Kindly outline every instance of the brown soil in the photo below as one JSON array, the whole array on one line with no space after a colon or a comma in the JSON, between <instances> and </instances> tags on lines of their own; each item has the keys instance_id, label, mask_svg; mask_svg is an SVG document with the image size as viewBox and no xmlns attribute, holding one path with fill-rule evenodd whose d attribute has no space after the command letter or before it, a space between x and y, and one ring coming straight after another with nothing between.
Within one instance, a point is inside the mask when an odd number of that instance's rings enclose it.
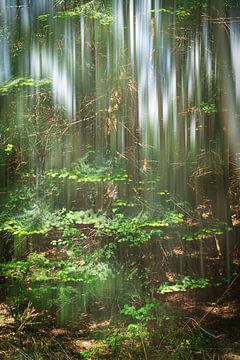
<instances>
[{"instance_id":1,"label":"brown soil","mask_svg":"<svg viewBox=\"0 0 240 360\"><path fill-rule=\"evenodd\" d=\"M216 345L216 349L211 349L212 355L211 359L216 360L240 360L240 276L239 276L225 287L210 287L203 289L190 290L187 292L179 292L160 296L161 299L175 308L182 309L186 315L184 327L188 324L193 329L201 329L211 337ZM36 342L48 344L50 348L56 348L56 353L52 352L50 359L78 359L77 352L91 348L93 341L85 338L81 332L74 332L64 329L53 328L46 330L39 330L39 333L31 338L23 335L22 340L21 348L26 350ZM0 359L11 359L13 354L19 351L19 335L17 332L14 320L10 314L10 310L3 302L0 306ZM168 359L168 356L159 358L159 353L153 350L152 355L149 355L149 360ZM191 359L205 359L206 357L200 353L196 352ZM31 359L35 357L30 357L22 349L22 358ZM59 350L63 351L60 356ZM98 323L93 326L97 327Z\"/></svg>"}]
</instances>

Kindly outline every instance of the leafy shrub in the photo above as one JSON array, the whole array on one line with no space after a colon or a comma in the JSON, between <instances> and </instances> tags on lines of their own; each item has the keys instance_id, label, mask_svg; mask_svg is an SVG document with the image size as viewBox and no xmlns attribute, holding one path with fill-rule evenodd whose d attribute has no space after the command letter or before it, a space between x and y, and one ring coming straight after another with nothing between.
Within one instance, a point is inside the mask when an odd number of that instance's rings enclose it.
<instances>
[{"instance_id":1,"label":"leafy shrub","mask_svg":"<svg viewBox=\"0 0 240 360\"><path fill-rule=\"evenodd\" d=\"M174 284L171 284L165 283L160 286L157 291L158 293L163 294L172 292L176 292L181 291L179 292L184 292L190 289L203 288L204 288L209 284L209 280L207 279L200 279L196 280L191 278L188 276L186 276L180 281Z\"/></svg>"}]
</instances>

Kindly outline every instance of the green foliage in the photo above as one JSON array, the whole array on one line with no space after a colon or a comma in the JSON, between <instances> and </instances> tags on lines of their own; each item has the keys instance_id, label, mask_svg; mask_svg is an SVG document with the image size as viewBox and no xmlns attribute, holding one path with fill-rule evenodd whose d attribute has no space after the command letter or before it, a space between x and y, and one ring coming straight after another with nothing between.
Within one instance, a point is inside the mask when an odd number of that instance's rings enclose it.
<instances>
[{"instance_id":1,"label":"green foliage","mask_svg":"<svg viewBox=\"0 0 240 360\"><path fill-rule=\"evenodd\" d=\"M172 16L173 12L173 11L169 9L165 8L161 8L160 7L159 12L166 14L171 14Z\"/></svg>"},{"instance_id":2,"label":"green foliage","mask_svg":"<svg viewBox=\"0 0 240 360\"><path fill-rule=\"evenodd\" d=\"M115 203L112 204L114 208L117 207L117 208L120 207L126 207L130 208L133 207L138 206L140 205L136 202L125 201L123 200L119 199L113 202Z\"/></svg>"},{"instance_id":3,"label":"green foliage","mask_svg":"<svg viewBox=\"0 0 240 360\"><path fill-rule=\"evenodd\" d=\"M153 308L154 310L155 305L151 303L148 303L138 309L134 306L130 306L126 304L125 303L124 307L121 311L121 313L127 316L131 316L131 318L137 321L146 322L151 321L149 320L153 320L157 319L153 316L151 312Z\"/></svg>"},{"instance_id":4,"label":"green foliage","mask_svg":"<svg viewBox=\"0 0 240 360\"><path fill-rule=\"evenodd\" d=\"M232 228L223 223L219 223L217 220L214 225L213 223L212 226L207 226L199 230L190 232L182 237L183 240L190 241L203 239L207 239L215 235L220 235L224 234L224 232L233 230L232 229Z\"/></svg>"},{"instance_id":5,"label":"green foliage","mask_svg":"<svg viewBox=\"0 0 240 360\"><path fill-rule=\"evenodd\" d=\"M108 352L109 354L108 346L107 344L101 341L93 341L95 342L91 342L91 348L88 350L84 350L80 352L81 356L81 358L86 359L98 360L99 359L104 359L108 358Z\"/></svg>"},{"instance_id":6,"label":"green foliage","mask_svg":"<svg viewBox=\"0 0 240 360\"><path fill-rule=\"evenodd\" d=\"M28 272L29 271L29 267L26 261L13 261L5 264L4 263L0 263L0 272L1 276L5 277L8 279L23 280L23 279Z\"/></svg>"},{"instance_id":7,"label":"green foliage","mask_svg":"<svg viewBox=\"0 0 240 360\"><path fill-rule=\"evenodd\" d=\"M66 212L65 210L65 213L62 218L62 224L78 224L78 225L82 224L89 225L93 225L97 228L102 228L103 224L108 223L109 220L104 213L98 212L96 213L92 210L81 210L79 211L72 211ZM67 231L67 230L68 229L64 230Z\"/></svg>"},{"instance_id":8,"label":"green foliage","mask_svg":"<svg viewBox=\"0 0 240 360\"><path fill-rule=\"evenodd\" d=\"M126 326L122 327L116 327L112 332L106 339L106 344L108 344L111 353L109 354L111 359L122 359L131 358L142 359L143 354L145 349L144 343L148 341L150 335L146 322L139 322L131 323Z\"/></svg>"},{"instance_id":9,"label":"green foliage","mask_svg":"<svg viewBox=\"0 0 240 360\"><path fill-rule=\"evenodd\" d=\"M43 254L32 253L26 260L22 261L12 261L1 265L1 272L3 276L9 279L20 280L31 280L32 277L35 280L47 280L47 276L46 274L47 270L51 268L50 260L46 258Z\"/></svg>"},{"instance_id":10,"label":"green foliage","mask_svg":"<svg viewBox=\"0 0 240 360\"><path fill-rule=\"evenodd\" d=\"M180 281L174 284L163 283L158 289L157 292L161 294L169 293L174 292L184 292L190 289L203 288L204 288L209 284L209 280L207 279L201 279L195 280L191 278L188 276L186 276Z\"/></svg>"},{"instance_id":11,"label":"green foliage","mask_svg":"<svg viewBox=\"0 0 240 360\"><path fill-rule=\"evenodd\" d=\"M166 211L161 218L153 217L146 212L138 215L134 217L126 217L123 213L119 213L115 212L114 217L106 222L99 226L98 231L99 236L106 235L104 236L109 236L115 239L115 242L122 243L127 243L131 247L136 246L140 246L150 240L154 236L160 237L162 233L161 228L167 227L171 225L175 225L183 221L183 215L174 211Z\"/></svg>"},{"instance_id":12,"label":"green foliage","mask_svg":"<svg viewBox=\"0 0 240 360\"><path fill-rule=\"evenodd\" d=\"M174 336L174 344L176 347L176 338L180 337L179 328L179 315L174 312L172 308L165 304L156 300L152 302L147 302L144 304L136 306L135 301L138 301L136 297L133 305L125 304L121 312L127 319L127 323L121 328L120 327L116 329L110 334L106 340L110 344L113 355L116 354L120 359L131 358L137 358L139 359L146 358L147 354L151 353L153 349L150 344L151 336L155 337L150 329L150 324L154 324L155 329L154 332L157 340L161 345L161 356L163 355L164 351L166 339L168 349L172 344L171 336ZM141 303L141 296L139 293L139 299Z\"/></svg>"},{"instance_id":13,"label":"green foliage","mask_svg":"<svg viewBox=\"0 0 240 360\"><path fill-rule=\"evenodd\" d=\"M61 270L56 273L52 274L52 278L66 282L72 281L79 282L90 283L98 281L105 281L112 273L110 267L105 263L100 261L96 261L96 257L85 259L89 262L84 263L84 260L82 266L77 263L71 263L73 261L65 262Z\"/></svg>"},{"instance_id":14,"label":"green foliage","mask_svg":"<svg viewBox=\"0 0 240 360\"><path fill-rule=\"evenodd\" d=\"M4 150L7 155L10 155L14 150L14 145L12 144L7 144Z\"/></svg>"},{"instance_id":15,"label":"green foliage","mask_svg":"<svg viewBox=\"0 0 240 360\"><path fill-rule=\"evenodd\" d=\"M19 235L21 236L37 234L44 234L54 227L60 226L65 218L65 209L53 211L49 204L49 197L51 198L55 191L53 186L52 188L50 184L45 183L44 186L40 186L37 190L34 185L24 185L10 192L5 200L1 205L0 220L0 231L3 231L13 235Z\"/></svg>"},{"instance_id":16,"label":"green foliage","mask_svg":"<svg viewBox=\"0 0 240 360\"><path fill-rule=\"evenodd\" d=\"M23 261L12 261L1 265L1 274L8 279L26 281L30 282L35 281L49 281L78 282L91 283L97 281L104 281L113 273L110 267L104 260L108 256L104 249L94 251L90 254L84 254L78 247L63 251L59 260L47 258L44 254L32 253Z\"/></svg>"},{"instance_id":17,"label":"green foliage","mask_svg":"<svg viewBox=\"0 0 240 360\"><path fill-rule=\"evenodd\" d=\"M120 349L120 347L126 339L126 333L123 332L123 329L117 328L112 332L113 333L108 336L107 341L113 353L116 352L118 352Z\"/></svg>"},{"instance_id":18,"label":"green foliage","mask_svg":"<svg viewBox=\"0 0 240 360\"><path fill-rule=\"evenodd\" d=\"M138 217L134 218L125 218L123 214L115 214L114 218L108 222L99 227L98 234L100 236L105 235L113 237L115 240L115 242L122 243L127 243L131 246L139 246L147 241L151 238L151 234L145 230L140 228L140 224L142 224L142 220Z\"/></svg>"},{"instance_id":19,"label":"green foliage","mask_svg":"<svg viewBox=\"0 0 240 360\"><path fill-rule=\"evenodd\" d=\"M183 1L177 1L176 4L176 9L171 6L167 7L163 7L158 10L160 13L168 15L176 16L177 20L181 20L194 15L195 13L206 6L206 4L204 1L200 2L196 1L189 1L186 3ZM157 10L152 10L153 13Z\"/></svg>"},{"instance_id":20,"label":"green foliage","mask_svg":"<svg viewBox=\"0 0 240 360\"><path fill-rule=\"evenodd\" d=\"M164 175L160 180L136 168L134 175L145 180L136 184L136 189L119 185L112 197L114 209L109 206L105 213L92 210L81 210L85 205L75 201L73 211L55 209L62 206L72 208L76 183L81 183L81 191L89 187L84 183L101 183L97 186L89 186L91 193L93 188L101 188L101 199L107 197L106 184L102 186L101 182L117 182L129 180L123 164L112 160L97 166L89 155L66 168L49 170L38 177L34 174L25 174L27 186L22 188L23 178L18 181L19 190L3 195L8 200L1 204L0 227L1 235L10 239L27 236L39 242L36 247L45 246L41 253L32 253L23 261L11 261L1 265L1 275L7 279L7 286L24 284L26 290L21 299L17 288L13 301L24 303L30 296L47 308L51 300L55 306L54 311L63 314L67 303L83 304L85 310L97 306L96 284L100 286L109 278L113 278L114 284L104 289L105 303L109 302L113 315L115 303L118 309L123 307L118 319L121 325L113 330L109 326L107 339L103 346L110 348L117 358L119 349L123 358L141 358L150 333L150 325L158 326L159 343L165 345L171 337L176 339L169 341L174 356L194 358L190 352L195 347L202 345L202 334L192 334L192 338L183 336L176 325L176 318L171 317L164 308L161 312L152 299L157 290L161 294L198 288L204 288L210 282L206 279L193 279L187 276L175 284L163 284L157 289L161 275L169 265L168 257L173 245L184 250L181 265L185 272L185 251L187 247L193 248L195 244L183 244L181 240L202 240L224 232L221 226L208 224L203 221L184 221L185 208L166 191L158 192L161 185L164 189ZM46 150L42 156L48 166L55 163L51 134L48 129L60 128L55 137L60 144L63 135L67 139L62 151L72 151L68 146L68 135L74 132L75 125L68 121L65 128L57 126L55 113L53 117L43 114L34 122L35 111L27 120L29 135L17 143L10 137L4 138L2 149L3 156L9 164L11 157L6 155L15 154L20 142L27 138L31 142L36 138L35 144L36 153L41 146ZM91 1L71 10L57 13L54 19L86 17L107 26L114 20L111 12L100 6L100 2ZM126 152L122 152L121 156L131 156L131 163L139 149L140 153L148 155L155 152L154 146L141 147L141 134L136 130L137 137L132 150L131 145L131 137L126 130ZM1 96L23 87L33 87L48 84L48 80L37 81L30 79L19 78L0 88ZM160 13L174 16L180 20L194 14L191 0L186 2L186 8L177 3L176 9L160 9ZM28 105L32 103L36 106L36 114L41 112L37 103L31 98L21 98L16 114L19 122L23 121L21 117ZM80 121L96 110L94 105L78 106ZM168 165L176 168L175 179L181 179L181 170L173 163L177 156L174 150L165 160ZM97 345L95 349L83 351L78 355L90 359L101 357L100 351ZM200 105L202 113L214 113L218 110L211 102ZM88 284L92 284L92 302L81 301ZM100 62L105 61L105 42L96 44ZM126 300L126 282L129 287L129 298L135 292L139 292L140 302ZM90 36L95 34L91 26L87 51L89 60L94 54ZM77 100L91 103L94 96L94 91L88 96L83 90L81 97ZM57 197L48 185L53 183L62 190L63 198ZM59 30L60 40L54 37L56 45L61 48L64 41L64 31ZM103 98L95 107L107 113L108 106ZM150 193L152 201L145 202L141 190ZM61 65L70 66L67 57L58 60L61 71ZM86 64L86 75L90 80L92 71L91 64ZM79 321L75 308L67 308L66 313L72 312L74 317ZM107 146L113 143L118 147L119 137L113 137ZM50 15L44 14L38 17L39 21L47 21ZM148 293L151 302L143 304L142 299ZM90 131L91 125L84 122L84 133ZM93 195L91 201L92 207L97 208L98 204ZM178 167L188 169L183 158ZM121 77L125 77L126 66L122 66ZM174 145L171 139L166 145L168 150ZM108 296L109 287L114 288L114 295ZM192 44L186 35L186 49ZM23 317L19 317L19 322L24 324L26 312ZM43 135L46 139L45 144L39 140ZM25 144L22 150L30 153L31 145L26 151ZM117 291L121 292L124 300L120 300ZM48 234L44 237L32 236L36 234ZM127 126L129 121L125 116L123 121ZM159 165L156 173L161 173L162 169ZM113 358L108 351L105 357ZM148 141L153 137L150 130ZM124 354L125 349L133 354ZM81 41L77 35L77 44ZM76 283L81 283L75 290ZM186 348L191 355L186 355ZM69 10L69 2L65 2ZM130 193L136 194L131 198ZM159 202L155 207L154 201ZM120 273L121 279L116 278ZM48 305L44 300L48 298ZM50 95L47 101L51 102Z\"/></svg>"},{"instance_id":21,"label":"green foliage","mask_svg":"<svg viewBox=\"0 0 240 360\"><path fill-rule=\"evenodd\" d=\"M51 170L47 171L46 176L57 179L66 179L78 182L79 183L96 182L123 181L127 180L128 176L126 172L118 161L113 159L109 161L106 161L106 165L102 166L97 166L92 163L89 159L89 154L85 155L87 156L81 158L78 162L74 163L69 169L64 168L57 170Z\"/></svg>"},{"instance_id":22,"label":"green foliage","mask_svg":"<svg viewBox=\"0 0 240 360\"><path fill-rule=\"evenodd\" d=\"M45 204L40 201L36 201L36 202L27 206L19 212L14 213L10 216L3 214L0 225L0 231L4 231L14 235L21 235L21 236L37 234L46 234L52 228L55 226L58 226L61 215L61 211L52 212Z\"/></svg>"},{"instance_id":23,"label":"green foliage","mask_svg":"<svg viewBox=\"0 0 240 360\"><path fill-rule=\"evenodd\" d=\"M175 211L170 210L166 210L162 217L162 219L148 220L144 222L139 226L144 227L167 227L171 225L174 225L179 224L183 222L184 215L181 213Z\"/></svg>"},{"instance_id":24,"label":"green foliage","mask_svg":"<svg viewBox=\"0 0 240 360\"><path fill-rule=\"evenodd\" d=\"M184 18L191 15L191 9L187 9L181 6L179 6L175 12L173 8L160 8L158 11L164 14L175 15L179 18ZM153 12L155 12L154 10Z\"/></svg>"},{"instance_id":25,"label":"green foliage","mask_svg":"<svg viewBox=\"0 0 240 360\"><path fill-rule=\"evenodd\" d=\"M114 17L110 8L106 8L102 2L98 0L92 0L78 7L77 7L73 10L58 12L54 17L53 15L53 19L61 19L78 17L83 16L88 19L99 20L100 24L105 26L110 24L114 21ZM46 19L46 15L41 15L40 19L38 16L39 21L40 20L44 20Z\"/></svg>"},{"instance_id":26,"label":"green foliage","mask_svg":"<svg viewBox=\"0 0 240 360\"><path fill-rule=\"evenodd\" d=\"M211 114L212 113L216 113L218 111L215 104L213 103L202 103L200 108L203 113Z\"/></svg>"},{"instance_id":27,"label":"green foliage","mask_svg":"<svg viewBox=\"0 0 240 360\"><path fill-rule=\"evenodd\" d=\"M191 11L190 10L183 7L179 7L176 11L176 16L180 18L184 18L191 15Z\"/></svg>"},{"instance_id":28,"label":"green foliage","mask_svg":"<svg viewBox=\"0 0 240 360\"><path fill-rule=\"evenodd\" d=\"M38 18L39 21L45 21L49 18L49 14L41 14L43 15L39 15Z\"/></svg>"},{"instance_id":29,"label":"green foliage","mask_svg":"<svg viewBox=\"0 0 240 360\"><path fill-rule=\"evenodd\" d=\"M39 80L20 78L18 78L0 87L0 96L8 95L10 91L23 87L27 87L34 86L34 87L43 86L49 84L51 81L48 79Z\"/></svg>"}]
</instances>

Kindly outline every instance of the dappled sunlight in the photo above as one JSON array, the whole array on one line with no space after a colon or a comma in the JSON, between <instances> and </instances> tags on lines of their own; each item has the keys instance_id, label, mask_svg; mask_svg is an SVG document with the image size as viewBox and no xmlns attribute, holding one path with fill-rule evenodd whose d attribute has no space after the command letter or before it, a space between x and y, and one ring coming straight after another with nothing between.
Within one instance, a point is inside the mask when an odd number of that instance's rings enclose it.
<instances>
[{"instance_id":1,"label":"dappled sunlight","mask_svg":"<svg viewBox=\"0 0 240 360\"><path fill-rule=\"evenodd\" d=\"M218 359L236 357L239 349L239 302L240 152L240 69L239 65L240 43L240 7L237 1L91 0L0 0L0 274L0 357L12 359L65 360L76 359L105 360Z\"/></svg>"}]
</instances>

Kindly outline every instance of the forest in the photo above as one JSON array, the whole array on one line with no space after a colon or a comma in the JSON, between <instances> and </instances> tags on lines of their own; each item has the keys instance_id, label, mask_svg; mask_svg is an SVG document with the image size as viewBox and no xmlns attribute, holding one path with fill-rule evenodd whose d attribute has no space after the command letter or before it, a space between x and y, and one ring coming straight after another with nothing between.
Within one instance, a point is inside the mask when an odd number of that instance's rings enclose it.
<instances>
[{"instance_id":1,"label":"forest","mask_svg":"<svg viewBox=\"0 0 240 360\"><path fill-rule=\"evenodd\" d=\"M21 360L193 360L240 360L240 59L240 1L234 0L0 0L0 359Z\"/></svg>"}]
</instances>

